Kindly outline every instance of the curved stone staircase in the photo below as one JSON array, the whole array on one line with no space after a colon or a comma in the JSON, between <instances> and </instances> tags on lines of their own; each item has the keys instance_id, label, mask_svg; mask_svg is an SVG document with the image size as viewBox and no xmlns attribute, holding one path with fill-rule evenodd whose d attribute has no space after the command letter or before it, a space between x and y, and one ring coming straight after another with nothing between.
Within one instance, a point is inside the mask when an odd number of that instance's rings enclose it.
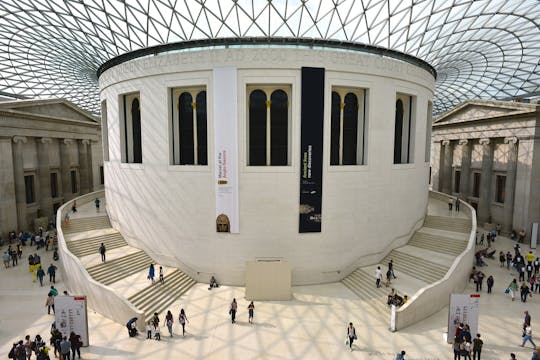
<instances>
[{"instance_id":1,"label":"curved stone staircase","mask_svg":"<svg viewBox=\"0 0 540 360\"><path fill-rule=\"evenodd\" d=\"M395 289L402 296L406 294L410 297L420 289L443 278L446 274L456 257L465 250L471 229L471 219L452 216L427 215L424 221L423 227L416 231L406 245L392 250L379 263L357 269L347 276L341 282L354 293L366 304L377 310L381 320L387 320L389 312L386 303L390 287ZM393 261L395 275L397 279L393 280L389 288L384 286L389 260ZM376 266L380 266L383 273L383 278L381 282L381 288L376 288L375 279Z\"/></svg>"},{"instance_id":2,"label":"curved stone staircase","mask_svg":"<svg viewBox=\"0 0 540 360\"><path fill-rule=\"evenodd\" d=\"M165 310L183 294L197 282L178 269L169 268L165 276L165 281L162 285L158 281L148 286L140 286L133 291L131 284L135 279L146 279L148 272L149 265L154 262L150 256L143 251L129 246L121 234L111 227L108 216L104 214L97 216L73 218L69 223L62 225L67 247L72 254L78 257L88 273L94 280L124 292L128 289L126 297L136 308L143 311L146 320L150 319L154 312L160 313ZM107 261L103 263L99 253L100 243L104 243L107 250ZM158 276L158 265L156 271L156 279Z\"/></svg>"}]
</instances>

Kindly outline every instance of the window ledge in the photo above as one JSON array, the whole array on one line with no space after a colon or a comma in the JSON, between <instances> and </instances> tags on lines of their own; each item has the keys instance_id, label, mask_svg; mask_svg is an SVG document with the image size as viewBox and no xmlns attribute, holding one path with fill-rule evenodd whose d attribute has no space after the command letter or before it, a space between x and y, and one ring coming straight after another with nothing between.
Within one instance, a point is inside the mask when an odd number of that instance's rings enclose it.
<instances>
[{"instance_id":1,"label":"window ledge","mask_svg":"<svg viewBox=\"0 0 540 360\"><path fill-rule=\"evenodd\" d=\"M144 164L140 163L127 163L121 162L120 164L120 168L124 169L143 170L144 170Z\"/></svg>"},{"instance_id":2,"label":"window ledge","mask_svg":"<svg viewBox=\"0 0 540 360\"><path fill-rule=\"evenodd\" d=\"M405 163L403 164L392 164L392 170L401 170L414 169L417 167L415 163Z\"/></svg>"},{"instance_id":3,"label":"window ledge","mask_svg":"<svg viewBox=\"0 0 540 360\"><path fill-rule=\"evenodd\" d=\"M365 165L329 165L328 168L328 173L338 173L357 172L364 172L369 171L369 167L366 163Z\"/></svg>"},{"instance_id":4,"label":"window ledge","mask_svg":"<svg viewBox=\"0 0 540 360\"><path fill-rule=\"evenodd\" d=\"M295 168L291 165L286 165L288 166L244 166L243 168L243 172L246 173L293 173Z\"/></svg>"},{"instance_id":5,"label":"window ledge","mask_svg":"<svg viewBox=\"0 0 540 360\"><path fill-rule=\"evenodd\" d=\"M494 206L500 207L504 207L504 203L493 201L491 205Z\"/></svg>"},{"instance_id":6,"label":"window ledge","mask_svg":"<svg viewBox=\"0 0 540 360\"><path fill-rule=\"evenodd\" d=\"M168 171L175 172L182 172L201 173L210 173L211 169L209 165L170 165L169 163L168 167Z\"/></svg>"}]
</instances>

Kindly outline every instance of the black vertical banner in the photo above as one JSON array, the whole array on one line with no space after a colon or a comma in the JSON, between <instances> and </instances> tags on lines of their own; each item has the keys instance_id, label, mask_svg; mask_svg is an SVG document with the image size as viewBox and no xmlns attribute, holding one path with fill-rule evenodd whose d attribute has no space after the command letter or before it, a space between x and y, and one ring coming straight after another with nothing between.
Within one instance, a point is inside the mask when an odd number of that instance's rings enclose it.
<instances>
[{"instance_id":1,"label":"black vertical banner","mask_svg":"<svg viewBox=\"0 0 540 360\"><path fill-rule=\"evenodd\" d=\"M301 160L300 183L299 233L321 232L322 188L323 147L324 86L325 68L318 68L302 67L301 109Z\"/></svg>"}]
</instances>

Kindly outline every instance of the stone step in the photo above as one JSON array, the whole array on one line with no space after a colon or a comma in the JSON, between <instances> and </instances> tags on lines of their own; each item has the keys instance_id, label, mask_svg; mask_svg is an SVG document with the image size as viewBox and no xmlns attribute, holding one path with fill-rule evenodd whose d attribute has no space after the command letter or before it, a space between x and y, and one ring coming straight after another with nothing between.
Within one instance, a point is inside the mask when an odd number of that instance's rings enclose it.
<instances>
[{"instance_id":1,"label":"stone step","mask_svg":"<svg viewBox=\"0 0 540 360\"><path fill-rule=\"evenodd\" d=\"M386 304L388 290L383 287L377 288L375 282L374 276L368 274L361 269L357 269L352 273L341 281L341 282L361 299L365 303L373 308L381 317L386 319L389 315L389 308Z\"/></svg>"},{"instance_id":2,"label":"stone step","mask_svg":"<svg viewBox=\"0 0 540 360\"><path fill-rule=\"evenodd\" d=\"M103 242L107 250L122 247L127 245L126 241L118 231L114 233L78 240L68 241L66 243L70 252L79 257L99 253L99 247Z\"/></svg>"},{"instance_id":3,"label":"stone step","mask_svg":"<svg viewBox=\"0 0 540 360\"><path fill-rule=\"evenodd\" d=\"M62 229L65 235L66 234L74 233L93 230L100 229L110 228L111 226L108 216L95 216L97 217L92 217L78 218L70 220L69 224L62 224Z\"/></svg>"},{"instance_id":4,"label":"stone step","mask_svg":"<svg viewBox=\"0 0 540 360\"><path fill-rule=\"evenodd\" d=\"M158 281L128 298L128 299L132 304L145 313L145 318L150 319L155 312L160 313L165 310L183 294L189 290L196 282L180 270L175 270L173 273L168 275L165 279L165 283L162 284Z\"/></svg>"},{"instance_id":5,"label":"stone step","mask_svg":"<svg viewBox=\"0 0 540 360\"><path fill-rule=\"evenodd\" d=\"M471 228L471 220L468 218L463 218L449 217L441 216L427 215L424 222L424 227L434 228L442 230L466 233L470 232Z\"/></svg>"},{"instance_id":6,"label":"stone step","mask_svg":"<svg viewBox=\"0 0 540 360\"><path fill-rule=\"evenodd\" d=\"M119 280L134 274L145 269L148 269L153 260L143 251L139 251L129 255L109 261L101 264L95 265L87 269L89 273L95 280L107 285L111 284Z\"/></svg>"},{"instance_id":7,"label":"stone step","mask_svg":"<svg viewBox=\"0 0 540 360\"><path fill-rule=\"evenodd\" d=\"M427 283L432 283L441 279L447 272L448 268L444 266L419 257L404 253L399 251L399 249L393 249L381 262L386 265L391 260L393 260L394 266L394 270L396 273L403 272L411 276L421 280ZM383 276L385 279L385 273L387 269L383 268Z\"/></svg>"},{"instance_id":8,"label":"stone step","mask_svg":"<svg viewBox=\"0 0 540 360\"><path fill-rule=\"evenodd\" d=\"M466 241L460 241L426 233L424 233L417 231L407 245L410 245L430 250L444 253L456 256L463 252L466 247Z\"/></svg>"}]
</instances>

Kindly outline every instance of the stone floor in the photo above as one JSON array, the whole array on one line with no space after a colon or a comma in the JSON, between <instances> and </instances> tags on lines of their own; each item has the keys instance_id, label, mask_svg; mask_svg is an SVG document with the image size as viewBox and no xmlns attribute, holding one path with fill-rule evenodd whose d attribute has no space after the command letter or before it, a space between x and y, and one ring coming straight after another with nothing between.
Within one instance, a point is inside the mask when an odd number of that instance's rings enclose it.
<instances>
[{"instance_id":1,"label":"stone floor","mask_svg":"<svg viewBox=\"0 0 540 360\"><path fill-rule=\"evenodd\" d=\"M162 328L162 341L146 340L144 336L129 339L125 327L89 310L90 346L82 349L82 359L350 359L394 359L397 351L405 349L409 359L453 359L451 347L446 342L447 307L424 321L394 333L388 331L388 324L372 318L361 306L355 295L340 283L322 285L293 287L294 300L286 302L271 301L255 303L255 324L248 324L244 288L223 286L208 292L206 284L197 284L170 308L175 315L174 338L168 337L166 328ZM488 260L489 266L482 269L487 276L493 275L495 279L494 293L489 295L481 291L480 325L479 330L485 343L482 358L507 360L511 352L516 353L518 359L531 359L532 348L520 348L520 330L524 310L529 310L532 317L533 335L540 346L540 338L534 335L540 327L540 297L537 293L525 305L518 300L512 302L502 293L513 277L508 270L499 268L497 260ZM13 342L29 334L33 337L38 333L48 339L50 325L54 318L46 313L45 300L49 285L48 279L43 287L33 282L25 258L30 254L28 246L24 251L22 260L16 268L0 269L0 356L6 356ZM350 354L344 344L348 321L354 322L359 339ZM177 335L180 329L176 319L182 306L186 311L189 321L186 337ZM228 316L228 306L234 296L239 303L238 322L232 325ZM493 246L498 250L511 250L513 242L500 236ZM95 213L93 204L79 206L79 216ZM43 264L49 264L53 253L39 250ZM61 293L65 289L60 274L56 286ZM470 294L475 290L471 282L465 291ZM530 249L523 245L525 253Z\"/></svg>"}]
</instances>

